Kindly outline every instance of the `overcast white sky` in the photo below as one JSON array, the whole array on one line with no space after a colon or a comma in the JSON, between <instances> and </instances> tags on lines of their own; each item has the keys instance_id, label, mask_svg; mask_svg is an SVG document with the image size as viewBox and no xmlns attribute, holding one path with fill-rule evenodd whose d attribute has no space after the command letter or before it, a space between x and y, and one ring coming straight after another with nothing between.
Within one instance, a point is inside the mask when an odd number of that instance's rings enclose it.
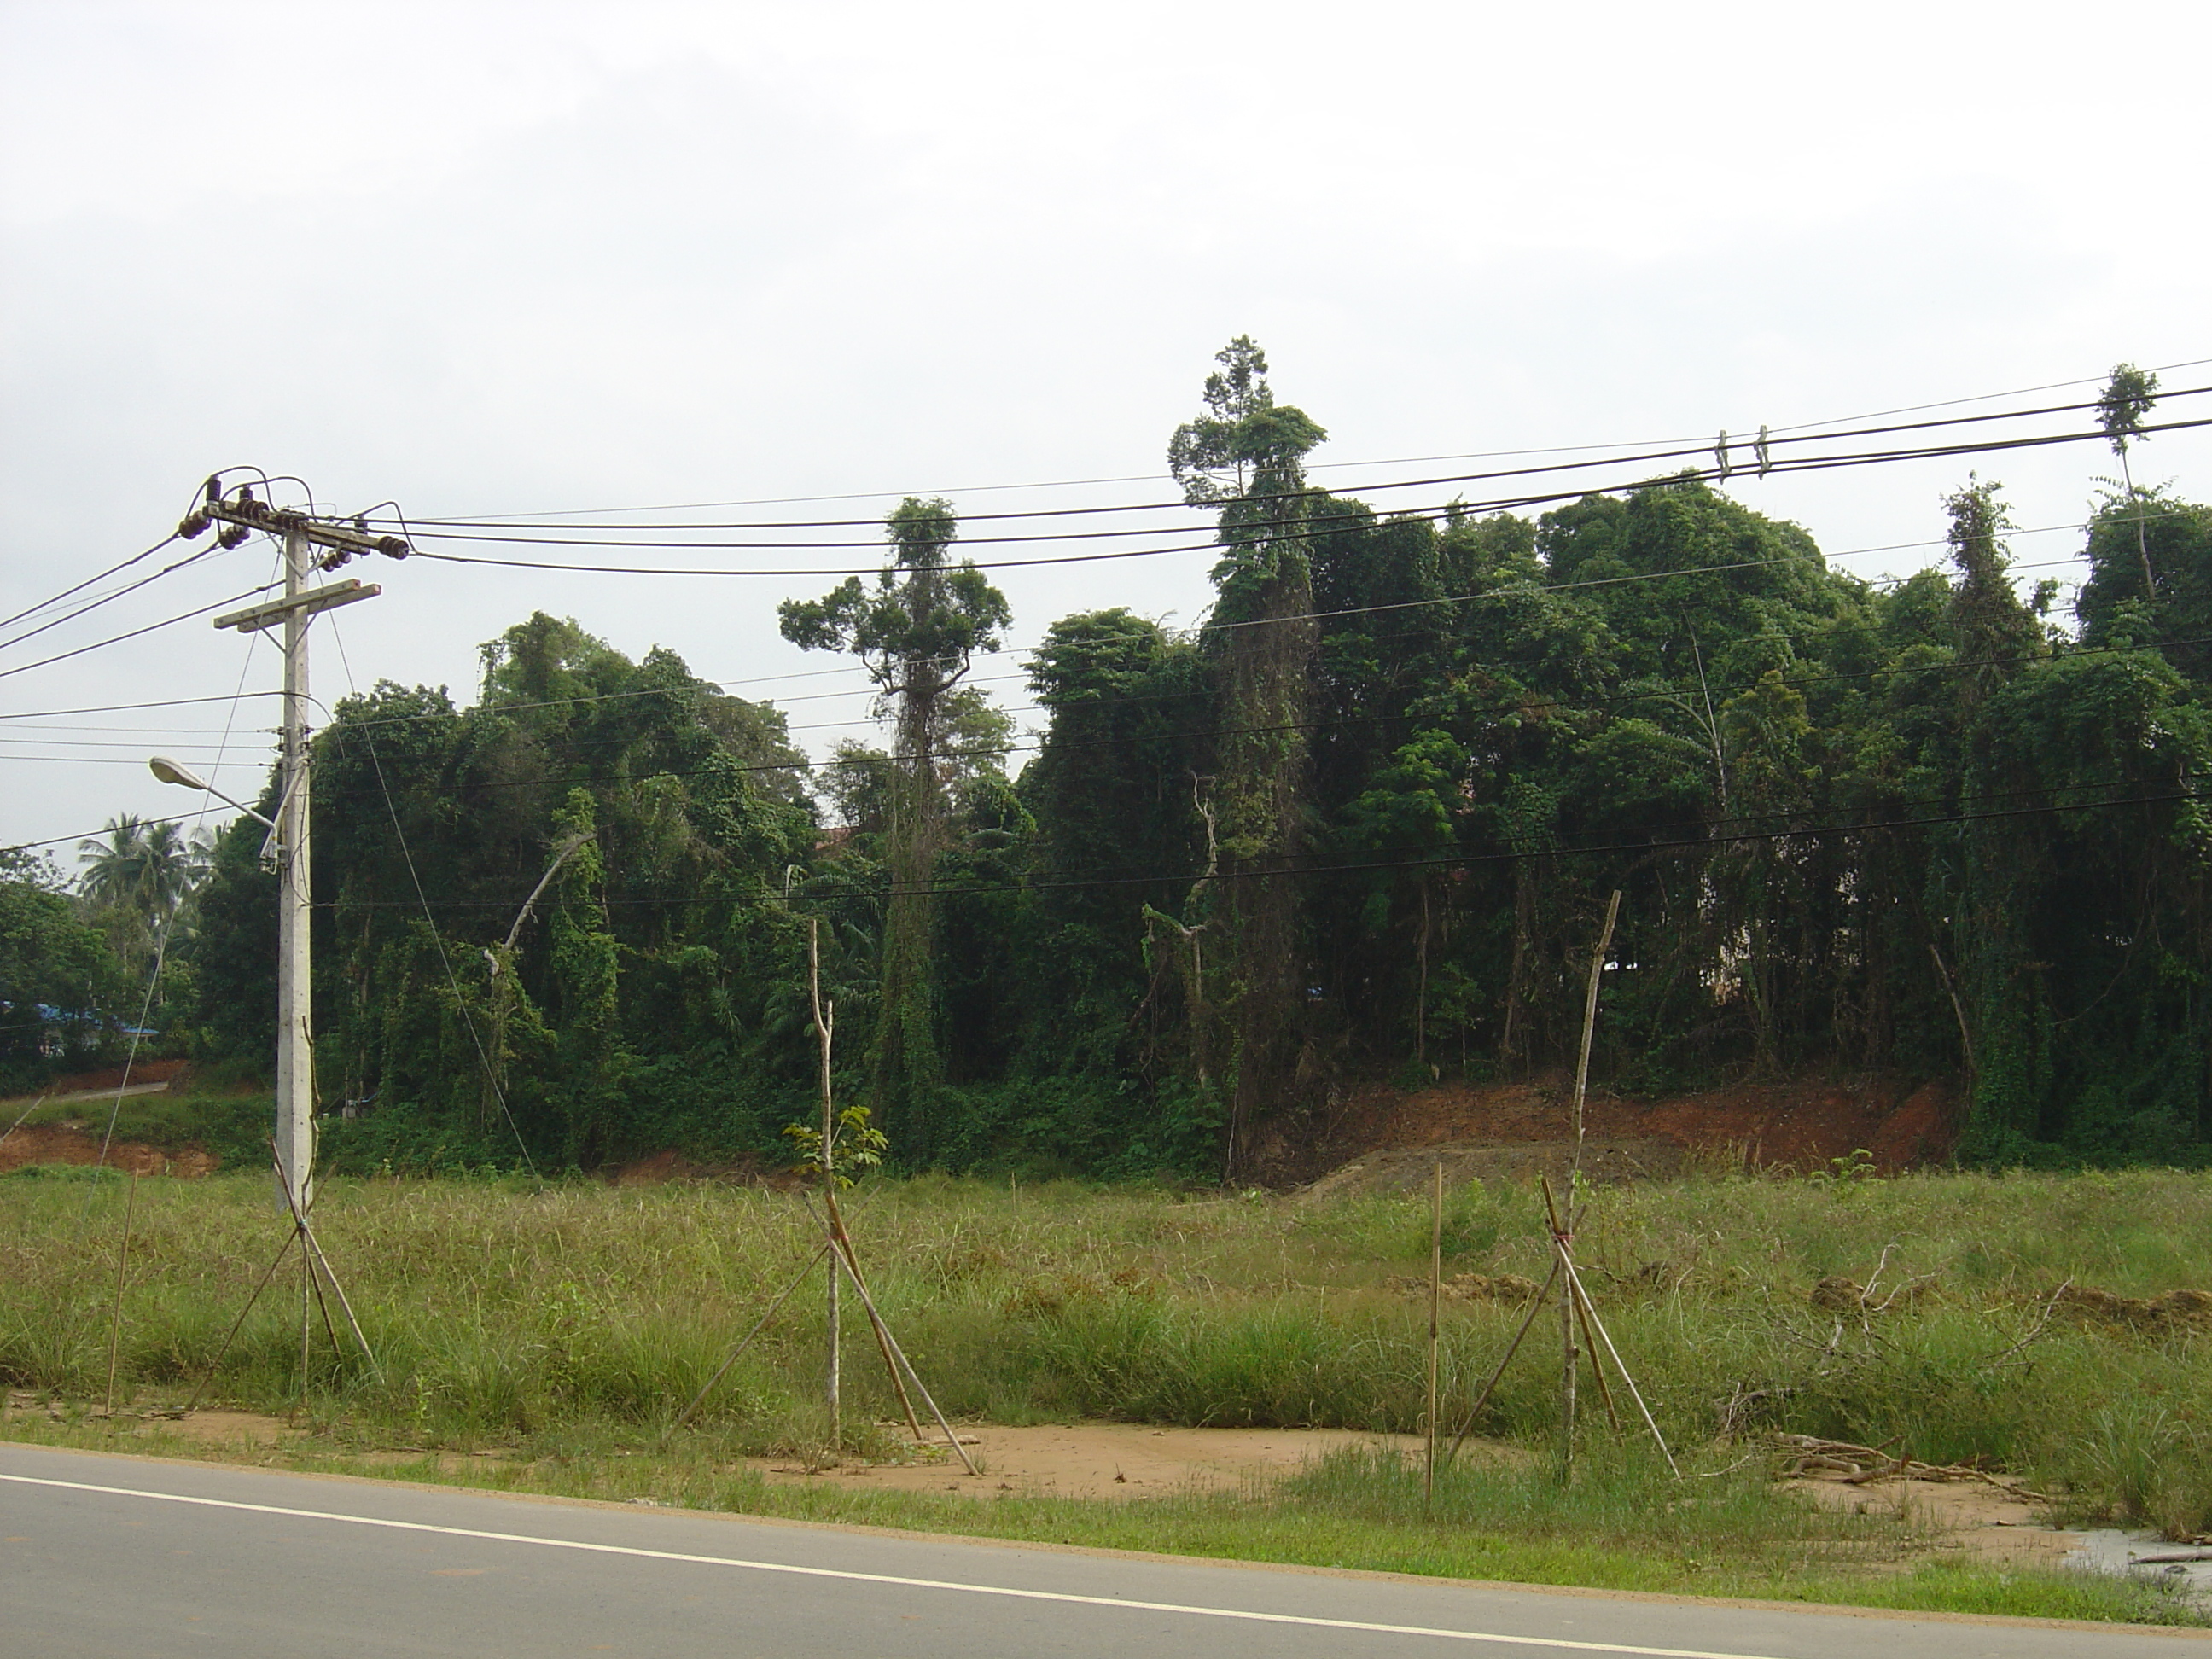
<instances>
[{"instance_id":1,"label":"overcast white sky","mask_svg":"<svg viewBox=\"0 0 2212 1659\"><path fill-rule=\"evenodd\" d=\"M1247 331L1268 350L1277 391L1328 428L1332 484L1393 475L1352 462L1745 432L2212 357L2203 84L2212 14L2200 5L1302 4L1029 5L0 3L0 617L153 544L212 468L245 463L309 480L319 501L350 510L391 497L424 517L848 495L797 515L877 515L907 491L945 491L969 511L1151 498L1158 483L991 491L980 487L1153 476L1218 348ZM472 688L476 646L538 607L573 616L631 655L665 643L707 678L741 682L828 668L776 638L774 602L830 580L557 576L417 562L361 571L387 591L339 621L353 675ZM222 785L250 794L268 759L265 698L222 738L225 705L0 722L0 844L88 832L117 812L189 814L195 799L144 773L150 749L222 763ZM8 670L227 597L267 578L258 542L20 644L0 628L0 714L271 687L275 657L195 620L49 667ZM1929 562L1961 463L1742 482L1744 501L1807 526L1844 567L1873 576ZM1115 603L1188 622L1204 611L1206 556L1003 572L1023 644L1066 611ZM2023 527L2078 526L2109 453L2084 446L1994 460ZM733 686L781 700L817 747L866 712L852 674ZM2138 449L2137 479L2212 493L2212 439L2190 432ZM2018 537L2022 579L2061 574L2077 532ZM346 691L348 665L320 635L318 690ZM2166 374L2169 389L2212 382L2209 363Z\"/></svg>"}]
</instances>

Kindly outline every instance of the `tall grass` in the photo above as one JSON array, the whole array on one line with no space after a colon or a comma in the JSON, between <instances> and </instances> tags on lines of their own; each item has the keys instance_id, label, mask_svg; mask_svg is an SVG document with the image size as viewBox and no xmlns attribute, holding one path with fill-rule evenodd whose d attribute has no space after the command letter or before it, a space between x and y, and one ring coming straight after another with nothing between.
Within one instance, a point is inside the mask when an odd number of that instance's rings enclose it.
<instances>
[{"instance_id":1,"label":"tall grass","mask_svg":"<svg viewBox=\"0 0 2212 1659\"><path fill-rule=\"evenodd\" d=\"M1670 1440L1690 1449L1771 1428L1886 1444L1931 1462L1982 1461L2063 1494L2066 1514L2148 1522L2179 1535L2212 1531L2212 1331L2106 1329L2045 1311L2064 1279L2138 1297L2212 1279L2212 1176L2142 1170L2082 1176L1929 1174L1864 1182L1700 1179L1601 1194L1578 1242L1594 1295ZM1421 1201L1362 1197L1316 1205L1063 1184L1020 1188L927 1178L863 1188L849 1207L878 1298L948 1410L1014 1422L1085 1415L1165 1423L1414 1429L1421 1415L1423 1309L1389 1281L1424 1268L1429 1224ZM379 1380L317 1337L309 1407L411 1443L463 1447L560 1435L584 1424L655 1436L811 1251L811 1222L788 1197L703 1184L617 1189L580 1182L331 1181L319 1202L318 1226L384 1365ZM178 1400L198 1381L285 1231L264 1177L141 1183L120 1373L149 1399ZM27 1173L0 1179L0 1377L83 1398L102 1387L121 1188ZM818 1274L714 1394L702 1431L743 1449L785 1449L818 1434ZM1447 1271L1543 1276L1541 1201L1522 1188L1469 1187L1452 1199ZM300 1399L298 1278L288 1269L245 1325L214 1378L217 1397L275 1410ZM1556 1357L1532 1343L1485 1410L1481 1433L1539 1443L1556 1432ZM1450 1306L1444 1352L1449 1399L1464 1400L1500 1354L1519 1310L1479 1302ZM848 1319L853 1419L893 1411L863 1322ZM1837 1313L1808 1299L1820 1279L1870 1279L1883 1311Z\"/></svg>"}]
</instances>

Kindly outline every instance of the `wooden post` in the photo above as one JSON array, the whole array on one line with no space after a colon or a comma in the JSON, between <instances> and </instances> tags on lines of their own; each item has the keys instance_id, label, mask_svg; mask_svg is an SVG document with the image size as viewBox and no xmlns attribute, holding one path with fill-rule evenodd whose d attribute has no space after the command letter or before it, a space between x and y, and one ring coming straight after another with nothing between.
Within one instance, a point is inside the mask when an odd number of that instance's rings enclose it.
<instances>
[{"instance_id":1,"label":"wooden post","mask_svg":"<svg viewBox=\"0 0 2212 1659\"><path fill-rule=\"evenodd\" d=\"M925 1437L899 1367L893 1356L893 1346L887 1328L875 1312L857 1261L857 1255L843 1224L841 1212L832 1199L827 1207L827 1226L832 1249L842 1253L854 1286L860 1294L890 1380L915 1442L921 1443Z\"/></svg>"},{"instance_id":2,"label":"wooden post","mask_svg":"<svg viewBox=\"0 0 2212 1659\"><path fill-rule=\"evenodd\" d=\"M340 1349L326 1303L322 1299L321 1283L327 1280L373 1372L380 1382L384 1376L349 1303L303 1212L292 1204L289 1192L284 1193L295 1227L295 1236L313 1267L319 1269L319 1279L311 1271L308 1282L312 1287L335 1354ZM280 1174L280 1191L283 1187L281 1176L282 1161L276 1141L269 1142Z\"/></svg>"},{"instance_id":3,"label":"wooden post","mask_svg":"<svg viewBox=\"0 0 2212 1659\"><path fill-rule=\"evenodd\" d=\"M313 1278L313 1263L303 1241L301 1246L301 1296L300 1391L299 1411L303 1420L307 1413L310 1360Z\"/></svg>"},{"instance_id":4,"label":"wooden post","mask_svg":"<svg viewBox=\"0 0 2212 1659\"><path fill-rule=\"evenodd\" d=\"M1571 1292L1573 1270L1569 1250L1576 1212L1576 1194L1585 1138L1585 1103L1588 1073L1602 971L1621 900L1620 890L1612 891L1603 926L1590 963L1571 1105L1573 1145L1564 1221L1556 1212L1552 1218L1555 1253L1569 1279L1570 1293L1561 1298L1560 1315L1563 1343L1561 1455L1563 1479L1571 1478L1577 1376L1577 1302Z\"/></svg>"},{"instance_id":5,"label":"wooden post","mask_svg":"<svg viewBox=\"0 0 2212 1659\"><path fill-rule=\"evenodd\" d=\"M835 1241L835 1184L834 1147L836 1127L831 1075L834 1007L826 1008L820 994L819 957L819 918L809 917L809 982L811 1006L817 1040L821 1121L820 1162L830 1241ZM840 1352L841 1273L832 1249L832 1258L827 1265L826 1298L826 1365L825 1395L832 1451L842 1453Z\"/></svg>"},{"instance_id":6,"label":"wooden post","mask_svg":"<svg viewBox=\"0 0 2212 1659\"><path fill-rule=\"evenodd\" d=\"M841 1254L839 1258L853 1274L853 1284L871 1321L894 1363L895 1373L902 1369L924 1399L948 1443L971 1476L981 1474L920 1376L878 1312L850 1254ZM849 1251L849 1238L839 1240L843 1250Z\"/></svg>"},{"instance_id":7,"label":"wooden post","mask_svg":"<svg viewBox=\"0 0 2212 1659\"><path fill-rule=\"evenodd\" d=\"M1441 1280L1441 1239L1444 1176L1443 1159L1437 1158L1433 1168L1431 1266L1429 1290L1429 1319L1426 1357L1425 1506L1432 1507L1438 1436L1438 1373Z\"/></svg>"},{"instance_id":8,"label":"wooden post","mask_svg":"<svg viewBox=\"0 0 2212 1659\"><path fill-rule=\"evenodd\" d=\"M1584 1138L1584 1109L1588 1073L1600 988L1606 956L1617 920L1622 896L1617 889L1611 895L1601 936L1594 951L1587 983L1585 1004L1572 1101L1573 1156L1567 1196L1569 1222L1571 1225L1575 1200L1574 1177L1579 1171Z\"/></svg>"},{"instance_id":9,"label":"wooden post","mask_svg":"<svg viewBox=\"0 0 2212 1659\"><path fill-rule=\"evenodd\" d=\"M1573 1298L1570 1293L1560 1298L1560 1318L1563 1347L1563 1363L1561 1390L1560 1463L1562 1481L1571 1480L1573 1460L1578 1361ZM1556 1261L1564 1272L1569 1261L1566 1241L1554 1220L1553 1243Z\"/></svg>"},{"instance_id":10,"label":"wooden post","mask_svg":"<svg viewBox=\"0 0 2212 1659\"><path fill-rule=\"evenodd\" d=\"M131 1174L118 1255L118 1272L111 1322L111 1337L106 1395L105 1414L112 1419L119 1347L120 1305L125 1288L131 1223L135 1209L135 1195L139 1173L134 1169Z\"/></svg>"}]
</instances>

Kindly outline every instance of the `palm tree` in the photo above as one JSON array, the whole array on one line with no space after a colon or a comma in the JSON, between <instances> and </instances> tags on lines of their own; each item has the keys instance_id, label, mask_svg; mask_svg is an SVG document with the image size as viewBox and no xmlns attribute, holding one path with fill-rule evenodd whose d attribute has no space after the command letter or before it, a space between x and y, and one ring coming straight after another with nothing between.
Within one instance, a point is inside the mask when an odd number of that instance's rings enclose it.
<instances>
[{"instance_id":1,"label":"palm tree","mask_svg":"<svg viewBox=\"0 0 2212 1659\"><path fill-rule=\"evenodd\" d=\"M146 821L128 815L108 821L102 836L79 842L80 860L86 867L79 883L80 891L97 917L102 917L118 954L136 969L171 927L208 871L213 840L204 830L187 834L176 821Z\"/></svg>"}]
</instances>

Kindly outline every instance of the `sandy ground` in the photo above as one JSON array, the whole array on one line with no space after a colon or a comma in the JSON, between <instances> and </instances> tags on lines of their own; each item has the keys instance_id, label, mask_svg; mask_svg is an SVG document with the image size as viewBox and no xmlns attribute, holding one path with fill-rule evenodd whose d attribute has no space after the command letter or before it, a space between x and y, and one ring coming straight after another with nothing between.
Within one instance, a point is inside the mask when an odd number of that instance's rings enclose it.
<instances>
[{"instance_id":1,"label":"sandy ground","mask_svg":"<svg viewBox=\"0 0 2212 1659\"><path fill-rule=\"evenodd\" d=\"M1941 1549L2000 1565L2055 1571L2081 1544L2077 1535L2050 1528L2042 1506L1982 1480L1889 1480L1852 1485L1839 1477L1807 1476L1784 1482L1786 1487L1826 1506L1868 1513L1904 1513L1911 1523L1936 1536Z\"/></svg>"},{"instance_id":2,"label":"sandy ground","mask_svg":"<svg viewBox=\"0 0 2212 1659\"><path fill-rule=\"evenodd\" d=\"M1250 1478L1279 1476L1342 1446L1382 1445L1415 1454L1421 1443L1416 1437L1378 1435L1348 1431L1159 1428L1121 1424L1082 1423L1063 1425L956 1425L964 1448L983 1473L969 1477L940 1437L907 1463L844 1463L831 1469L812 1470L791 1457L748 1460L771 1485L836 1484L848 1488L952 1492L984 1498L1018 1495L1107 1499L1158 1496L1180 1490L1240 1486Z\"/></svg>"},{"instance_id":3,"label":"sandy ground","mask_svg":"<svg viewBox=\"0 0 2212 1659\"><path fill-rule=\"evenodd\" d=\"M954 1493L981 1500L1029 1496L1114 1501L1197 1490L1233 1489L1291 1474L1327 1453L1348 1446L1378 1446L1418 1459L1422 1443L1417 1437L1330 1430L1194 1429L1085 1422L1048 1425L957 1425L957 1433L982 1473L969 1476L940 1439L900 1462L849 1462L822 1468L790 1456L745 1459L771 1485ZM1810 1502L1866 1513L1904 1513L1936 1550L2004 1566L2054 1570L2081 1549L2081 1537L2048 1527L2041 1505L1978 1480L1890 1480L1856 1485L1815 1474L1784 1483ZM272 1449L303 1443L306 1432L278 1417L204 1409L182 1419L118 1413L118 1437L184 1439L203 1455L258 1462ZM495 1450L471 1454L397 1447L354 1455L353 1462L399 1472L429 1461L447 1473L512 1464L512 1455ZM0 1398L0 1417L50 1410L40 1396L13 1389ZM1499 1460L1526 1458L1524 1448L1470 1442L1467 1455Z\"/></svg>"}]
</instances>

